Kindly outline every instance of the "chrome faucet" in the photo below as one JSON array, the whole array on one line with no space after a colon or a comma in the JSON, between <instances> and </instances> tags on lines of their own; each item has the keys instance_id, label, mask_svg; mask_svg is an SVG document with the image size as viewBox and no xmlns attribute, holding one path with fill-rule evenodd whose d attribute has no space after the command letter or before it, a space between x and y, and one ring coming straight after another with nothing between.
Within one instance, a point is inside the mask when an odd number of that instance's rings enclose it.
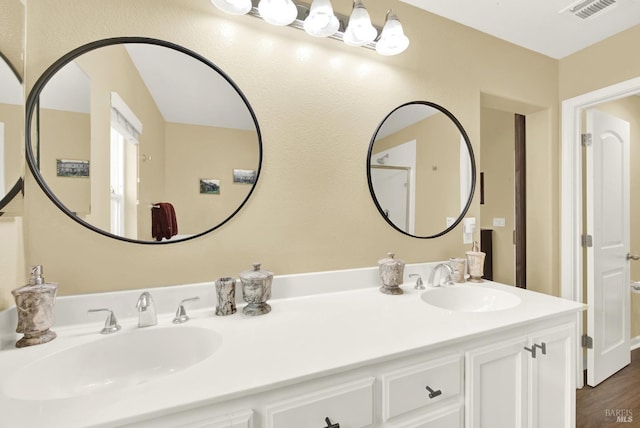
<instances>
[{"instance_id":1,"label":"chrome faucet","mask_svg":"<svg viewBox=\"0 0 640 428\"><path fill-rule=\"evenodd\" d=\"M156 312L153 299L149 292L144 291L140 296L137 302L136 307L139 313L138 327L143 327L152 326L157 324L157 319Z\"/></svg>"},{"instance_id":2,"label":"chrome faucet","mask_svg":"<svg viewBox=\"0 0 640 428\"><path fill-rule=\"evenodd\" d=\"M430 274L428 281L428 285L436 287L440 286L442 282L442 278L440 277L437 283L434 282L436 273L444 268L447 272L447 276L444 279L444 285L453 285L453 281L452 281L451 277L453 273L453 270L449 264L445 263L440 263L433 268Z\"/></svg>"}]
</instances>

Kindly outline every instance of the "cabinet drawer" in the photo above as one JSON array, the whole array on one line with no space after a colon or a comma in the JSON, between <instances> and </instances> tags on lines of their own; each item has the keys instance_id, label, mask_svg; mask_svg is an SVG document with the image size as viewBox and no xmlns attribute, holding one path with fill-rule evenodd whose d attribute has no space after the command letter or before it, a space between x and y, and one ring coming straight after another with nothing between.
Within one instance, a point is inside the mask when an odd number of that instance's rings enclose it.
<instances>
[{"instance_id":1,"label":"cabinet drawer","mask_svg":"<svg viewBox=\"0 0 640 428\"><path fill-rule=\"evenodd\" d=\"M452 356L407 367L396 371L390 372L382 376L382 417L385 422L394 417L419 408L432 405L447 399L461 395L462 389L462 372L463 368L461 355Z\"/></svg>"},{"instance_id":2,"label":"cabinet drawer","mask_svg":"<svg viewBox=\"0 0 640 428\"><path fill-rule=\"evenodd\" d=\"M369 377L362 380L338 385L267 406L265 410L267 428L322 428L328 426L324 419L329 418L332 424L339 423L341 427L356 428L364 428L373 424L373 393L374 377Z\"/></svg>"},{"instance_id":3,"label":"cabinet drawer","mask_svg":"<svg viewBox=\"0 0 640 428\"><path fill-rule=\"evenodd\" d=\"M464 423L463 414L463 406L459 404L452 407L448 407L435 412L429 413L402 423L392 424L391 427L396 428L462 428Z\"/></svg>"}]
</instances>

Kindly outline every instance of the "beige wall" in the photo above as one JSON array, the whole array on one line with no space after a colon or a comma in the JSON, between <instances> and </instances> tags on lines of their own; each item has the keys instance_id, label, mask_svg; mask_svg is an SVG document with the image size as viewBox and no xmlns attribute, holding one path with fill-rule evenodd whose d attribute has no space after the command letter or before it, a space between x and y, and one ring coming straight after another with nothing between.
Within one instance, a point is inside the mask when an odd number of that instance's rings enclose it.
<instances>
[{"instance_id":1,"label":"beige wall","mask_svg":"<svg viewBox=\"0 0 640 428\"><path fill-rule=\"evenodd\" d=\"M96 0L40 0L28 2L28 49L27 84L30 88L46 67L69 50L96 39L132 34L170 40L204 55L232 77L250 101L260 124L264 147L263 172L253 196L237 217L210 235L182 243L158 246L130 244L103 237L83 228L58 211L28 175L25 208L27 264L44 263L48 279L61 282L60 294L147 287L215 279L223 275L236 275L256 260L279 274L372 266L390 250L408 262L448 259L452 254L447 249L461 243L461 227L437 240L420 240L407 237L390 228L377 212L367 189L365 162L368 145L376 126L389 111L408 100L425 99L445 106L462 122L479 154L481 93L503 96L549 109L549 136L540 149L553 152L548 168L557 168L557 157L558 75L557 61L432 15L395 0L367 5L374 21L381 22L388 7L394 7L413 43L407 52L389 59L366 49L349 47L332 40L318 40L290 28L276 28L249 17L233 17L218 11L208 1ZM540 250L558 259L557 210L553 217L545 220L539 231L547 236ZM558 205L557 180L553 189L533 204ZM352 2L346 0L333 2L337 12L348 13ZM480 216L476 197L468 215ZM557 283L557 269L550 271L548 283ZM549 269L532 261L531 269ZM5 295L13 284L2 284Z\"/></svg>"},{"instance_id":2,"label":"beige wall","mask_svg":"<svg viewBox=\"0 0 640 428\"><path fill-rule=\"evenodd\" d=\"M484 172L484 203L481 207L481 228L486 229L492 229L493 253L493 280L507 284L515 285L515 250L513 242L513 232L515 228L514 216L515 212L514 199L515 147L515 134L514 113L487 108L481 108L481 163L479 170ZM493 218L505 218L505 227L493 227Z\"/></svg>"},{"instance_id":3,"label":"beige wall","mask_svg":"<svg viewBox=\"0 0 640 428\"><path fill-rule=\"evenodd\" d=\"M256 132L212 127L167 123L166 128L166 199L174 205L180 234L197 234L209 229L228 218L247 196L252 186L245 184L233 183L233 169L257 170L259 150ZM199 194L199 178L220 180L221 191L219 195Z\"/></svg>"},{"instance_id":4,"label":"beige wall","mask_svg":"<svg viewBox=\"0 0 640 428\"><path fill-rule=\"evenodd\" d=\"M91 179L84 177L57 177L57 159L78 160L91 160L91 143L90 114L47 109L42 109L40 116L40 169L47 183L52 190L67 206L70 210L81 216L87 216L91 211ZM91 168L94 164L90 162L90 175L94 175Z\"/></svg>"},{"instance_id":5,"label":"beige wall","mask_svg":"<svg viewBox=\"0 0 640 428\"><path fill-rule=\"evenodd\" d=\"M640 40L640 24L611 37L601 42L560 60L559 65L559 77L560 101L564 100L640 76L640 57L637 53L638 40Z\"/></svg>"},{"instance_id":6,"label":"beige wall","mask_svg":"<svg viewBox=\"0 0 640 428\"><path fill-rule=\"evenodd\" d=\"M20 76L23 76L23 68L24 64L23 55L25 9L21 0L0 0L0 9L3 13L0 13L0 51L9 61Z\"/></svg>"}]
</instances>

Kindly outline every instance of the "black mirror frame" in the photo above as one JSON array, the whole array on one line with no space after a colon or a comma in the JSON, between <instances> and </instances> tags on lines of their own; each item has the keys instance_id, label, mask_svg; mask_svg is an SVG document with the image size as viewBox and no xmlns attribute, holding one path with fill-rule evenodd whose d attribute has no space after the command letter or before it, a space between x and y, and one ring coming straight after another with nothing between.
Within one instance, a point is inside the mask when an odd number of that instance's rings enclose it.
<instances>
[{"instance_id":1,"label":"black mirror frame","mask_svg":"<svg viewBox=\"0 0 640 428\"><path fill-rule=\"evenodd\" d=\"M24 192L24 185L23 178L19 177L10 190L4 195L0 199L0 209L1 210L12 201L15 196L20 193L23 194ZM0 60L3 60L11 70L20 84L23 85L23 81L20 75L17 70L14 66L4 54L0 51ZM0 217L3 213L0 210Z\"/></svg>"},{"instance_id":2,"label":"black mirror frame","mask_svg":"<svg viewBox=\"0 0 640 428\"><path fill-rule=\"evenodd\" d=\"M234 217L245 205L253 193L257 185L261 171L263 155L262 138L258 122L255 114L246 97L237 85L232 81L230 77L214 64L199 54L185 47L164 40L142 37L115 37L94 41L79 47L67 53L53 63L38 79L31 90L27 98L25 116L25 142L27 163L32 174L39 186L48 197L58 208L75 221L87 228L104 236L122 241L146 245L161 245L185 242L207 234L221 227ZM211 228L183 239L172 241L148 241L136 240L112 234L93 225L79 218L64 205L47 185L38 167L38 161L34 156L31 138L33 116L37 111L39 104L39 96L46 84L61 68L74 59L87 52L103 47L127 43L136 43L157 45L179 51L205 64L220 74L236 91L243 101L250 113L255 125L258 141L258 163L255 182L242 202L227 218Z\"/></svg>"},{"instance_id":3,"label":"black mirror frame","mask_svg":"<svg viewBox=\"0 0 640 428\"><path fill-rule=\"evenodd\" d=\"M475 191L476 183L476 164L473 149L469 137L458 119L449 111L440 105L426 101L411 101L398 106L385 116L376 129L371 139L367 155L366 162L367 179L370 193L373 201L379 212L386 222L396 230L410 237L421 239L431 239L439 237L454 229L462 220L469 209L471 205ZM377 135L387 119L396 111L406 106L419 104L434 108L445 114L457 127L465 141L469 154L471 166L471 183L469 196L466 205L454 222L448 227L442 231L436 234L427 236L420 236L411 234L399 228L386 216L375 195L372 181L370 164L373 152L373 148Z\"/></svg>"}]
</instances>

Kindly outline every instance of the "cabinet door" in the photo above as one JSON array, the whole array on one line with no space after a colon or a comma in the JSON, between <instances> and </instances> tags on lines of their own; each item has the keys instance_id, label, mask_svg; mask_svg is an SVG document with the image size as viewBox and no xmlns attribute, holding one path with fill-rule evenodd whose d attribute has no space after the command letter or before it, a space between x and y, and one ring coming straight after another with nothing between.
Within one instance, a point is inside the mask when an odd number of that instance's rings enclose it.
<instances>
[{"instance_id":1,"label":"cabinet door","mask_svg":"<svg viewBox=\"0 0 640 428\"><path fill-rule=\"evenodd\" d=\"M527 426L528 416L528 376L530 355L523 349L529 345L525 337L514 340L501 342L473 350L466 353L466 370L465 379L466 389L465 412L465 427L470 428L523 428Z\"/></svg>"},{"instance_id":2,"label":"cabinet door","mask_svg":"<svg viewBox=\"0 0 640 428\"><path fill-rule=\"evenodd\" d=\"M573 366L575 359L575 324L568 324L557 328L543 331L531 337L531 345L539 345L536 358L532 360L532 365L530 397L530 428L569 428L575 426L575 380ZM540 352L544 343L544 353Z\"/></svg>"}]
</instances>

